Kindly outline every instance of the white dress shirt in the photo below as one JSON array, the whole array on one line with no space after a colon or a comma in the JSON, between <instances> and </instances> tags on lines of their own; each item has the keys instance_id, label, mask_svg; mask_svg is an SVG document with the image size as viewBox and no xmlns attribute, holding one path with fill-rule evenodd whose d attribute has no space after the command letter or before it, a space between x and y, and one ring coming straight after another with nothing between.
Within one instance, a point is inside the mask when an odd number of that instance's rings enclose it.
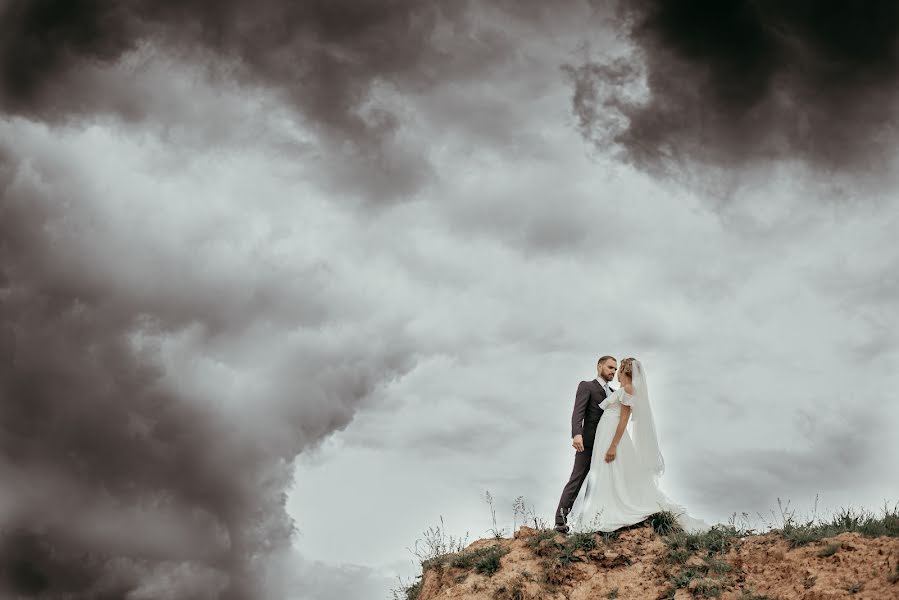
<instances>
[{"instance_id":1,"label":"white dress shirt","mask_svg":"<svg viewBox=\"0 0 899 600\"><path fill-rule=\"evenodd\" d=\"M602 386L606 393L607 397L611 395L612 391L609 387L607 382L603 379L597 377L595 380Z\"/></svg>"}]
</instances>

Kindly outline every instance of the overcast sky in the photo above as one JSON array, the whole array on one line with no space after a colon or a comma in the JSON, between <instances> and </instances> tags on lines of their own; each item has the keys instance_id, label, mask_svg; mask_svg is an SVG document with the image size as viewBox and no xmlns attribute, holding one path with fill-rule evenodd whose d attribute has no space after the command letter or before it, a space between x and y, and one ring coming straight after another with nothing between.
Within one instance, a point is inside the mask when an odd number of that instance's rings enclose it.
<instances>
[{"instance_id":1,"label":"overcast sky","mask_svg":"<svg viewBox=\"0 0 899 600\"><path fill-rule=\"evenodd\" d=\"M336 2L152 2L11 0L0 5L0 557L14 567L2 585L20 594L76 598L131 594L133 598L276 599L384 598L397 579L418 573L409 549L442 515L450 534L478 539L492 526L484 494L489 490L508 535L518 495L548 522L571 470L570 418L577 382L594 377L599 355L639 356L646 367L666 461L665 491L697 516L712 523L742 512L770 517L779 497L808 512L819 495L819 511L897 502L899 312L896 97L898 8L891 2L754 3L633 1L622 10L607 2Z\"/></svg>"}]
</instances>

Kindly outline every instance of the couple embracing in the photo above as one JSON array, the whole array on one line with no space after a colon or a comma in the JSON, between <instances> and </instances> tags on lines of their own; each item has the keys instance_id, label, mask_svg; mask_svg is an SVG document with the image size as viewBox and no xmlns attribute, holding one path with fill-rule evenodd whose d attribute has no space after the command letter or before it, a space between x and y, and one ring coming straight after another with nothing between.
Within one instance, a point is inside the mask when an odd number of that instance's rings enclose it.
<instances>
[{"instance_id":1,"label":"couple embracing","mask_svg":"<svg viewBox=\"0 0 899 600\"><path fill-rule=\"evenodd\" d=\"M572 473L563 490L555 516L555 530L566 533L572 528L585 531L612 531L641 522L651 515L663 511L673 511L684 530L707 529L706 524L685 515L683 509L668 499L658 486L658 478L664 472L665 464L659 445L644 368L641 362L634 358L623 358L620 367L613 356L602 356L597 363L597 378L591 381L581 381L577 388L571 425L572 445L576 451ZM616 375L619 386L614 391L610 386ZM630 420L632 424L632 437L627 427Z\"/></svg>"}]
</instances>

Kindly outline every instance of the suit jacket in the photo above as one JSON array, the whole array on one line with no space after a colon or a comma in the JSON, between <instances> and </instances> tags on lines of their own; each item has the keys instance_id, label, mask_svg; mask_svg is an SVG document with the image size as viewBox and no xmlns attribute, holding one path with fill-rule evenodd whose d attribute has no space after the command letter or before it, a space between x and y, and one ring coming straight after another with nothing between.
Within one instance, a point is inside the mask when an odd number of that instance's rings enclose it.
<instances>
[{"instance_id":1,"label":"suit jacket","mask_svg":"<svg viewBox=\"0 0 899 600\"><path fill-rule=\"evenodd\" d=\"M572 417L572 438L577 435L582 435L585 449L592 448L595 439L597 426L604 411L598 406L606 397L605 391L598 381L596 379L589 381L582 381L578 384Z\"/></svg>"}]
</instances>

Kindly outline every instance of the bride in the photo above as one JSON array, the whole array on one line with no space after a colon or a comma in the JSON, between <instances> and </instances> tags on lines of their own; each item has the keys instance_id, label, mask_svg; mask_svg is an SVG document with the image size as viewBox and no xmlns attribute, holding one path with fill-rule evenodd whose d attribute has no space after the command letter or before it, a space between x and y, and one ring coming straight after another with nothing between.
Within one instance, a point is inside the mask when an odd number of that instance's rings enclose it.
<instances>
[{"instance_id":1,"label":"bride","mask_svg":"<svg viewBox=\"0 0 899 600\"><path fill-rule=\"evenodd\" d=\"M619 388L598 405L604 410L597 429L590 469L579 505L572 508L572 529L584 531L599 531L608 532L641 522L651 515L666 510L675 514L680 525L687 531L708 530L708 525L686 515L683 508L675 504L659 489L657 479L664 471L665 463L659 447L643 365L633 357L622 360L618 373ZM628 420L633 421L633 442L627 430Z\"/></svg>"}]
</instances>

